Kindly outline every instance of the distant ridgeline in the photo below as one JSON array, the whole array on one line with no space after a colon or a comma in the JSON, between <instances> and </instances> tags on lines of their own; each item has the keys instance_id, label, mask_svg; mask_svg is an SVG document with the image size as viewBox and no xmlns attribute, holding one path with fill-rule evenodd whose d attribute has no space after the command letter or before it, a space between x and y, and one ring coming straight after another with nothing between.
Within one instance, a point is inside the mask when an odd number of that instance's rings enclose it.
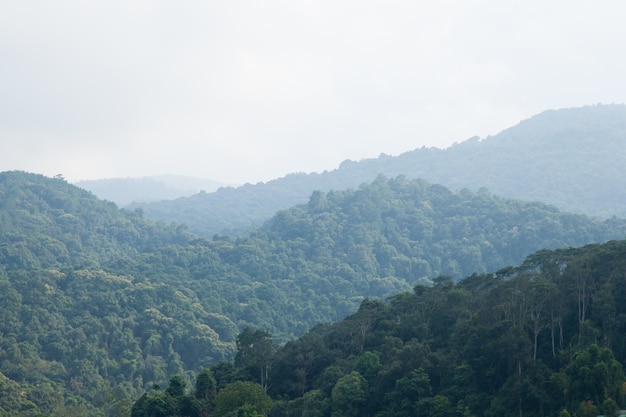
<instances>
[{"instance_id":1,"label":"distant ridgeline","mask_svg":"<svg viewBox=\"0 0 626 417\"><path fill-rule=\"evenodd\" d=\"M247 237L234 238L217 234L211 240L192 236L183 225L156 223L143 219L139 211L121 210L62 180L21 172L0 172L0 391L0 416L33 415L37 413L65 415L124 415L142 392L155 384L165 384L174 373L188 380L200 369L235 357L237 336L246 326L269 330L279 342L301 335L318 323L337 321L356 311L364 299L384 299L423 284L441 281L440 275L450 276L453 282L474 273L486 273L522 263L526 256L538 250L574 247L626 237L626 219L594 220L582 215L563 213L548 205L499 198L483 190L454 192L426 181L381 177L355 190L311 193L308 203L283 210Z\"/></svg>"},{"instance_id":2,"label":"distant ridgeline","mask_svg":"<svg viewBox=\"0 0 626 417\"><path fill-rule=\"evenodd\" d=\"M390 177L403 175L411 179L420 178L458 191L465 188L475 191L486 188L492 193L505 197L530 201L541 201L567 211L606 218L626 215L626 175L623 175L626 164L626 105L598 105L579 108L546 111L496 135L482 140L473 138L444 150L433 148L421 148L394 157L385 155L357 162L346 161L337 169L329 172L306 174L292 174L266 183L248 184L238 188L222 188L214 193L203 193L172 201L136 204L132 208L141 207L147 217L168 222L186 223L196 235L211 237L216 233L229 233L250 231L280 210L305 202L313 191L343 190L358 187L363 183L370 183L380 174Z\"/></svg>"},{"instance_id":3,"label":"distant ridgeline","mask_svg":"<svg viewBox=\"0 0 626 417\"><path fill-rule=\"evenodd\" d=\"M91 192L101 199L111 201L121 207L126 206L134 202L149 202L167 200L173 200L180 197L192 195L202 191L207 192L214 192L221 186L226 186L226 184L204 179L175 175L161 175L161 176L126 178L116 178L93 180L85 180L77 182L76 185Z\"/></svg>"}]
</instances>

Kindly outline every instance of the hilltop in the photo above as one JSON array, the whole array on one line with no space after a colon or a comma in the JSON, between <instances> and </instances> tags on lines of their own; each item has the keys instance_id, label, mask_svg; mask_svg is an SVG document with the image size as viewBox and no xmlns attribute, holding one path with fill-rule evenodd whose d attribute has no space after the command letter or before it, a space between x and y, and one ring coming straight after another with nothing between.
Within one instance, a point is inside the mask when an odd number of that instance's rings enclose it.
<instances>
[{"instance_id":1,"label":"hilltop","mask_svg":"<svg viewBox=\"0 0 626 417\"><path fill-rule=\"evenodd\" d=\"M529 201L541 201L565 211L603 218L626 215L626 176L622 175L626 160L626 105L599 105L577 108L545 111L496 135L482 139L472 138L445 149L421 148L396 156L381 155L377 158L358 161L345 161L336 170L308 174L296 173L264 183L248 184L238 187L223 187L212 193L200 193L173 201L133 204L130 208L141 208L147 217L166 222L186 223L195 234L210 237L216 233L239 234L251 231L280 210L305 202L314 190L324 191L353 189L364 183L370 183L380 174L390 177L403 175L410 179L422 179L458 191L466 188L475 192L485 187L491 193L504 197Z\"/></svg>"}]
</instances>

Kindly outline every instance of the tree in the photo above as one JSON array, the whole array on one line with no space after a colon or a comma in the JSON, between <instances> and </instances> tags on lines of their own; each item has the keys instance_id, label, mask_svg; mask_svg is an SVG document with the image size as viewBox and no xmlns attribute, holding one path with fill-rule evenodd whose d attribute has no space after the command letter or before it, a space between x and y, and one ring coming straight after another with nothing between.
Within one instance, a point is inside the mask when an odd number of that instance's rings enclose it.
<instances>
[{"instance_id":1,"label":"tree","mask_svg":"<svg viewBox=\"0 0 626 417\"><path fill-rule=\"evenodd\" d=\"M622 365L615 359L612 351L607 348L601 348L593 343L592 345L585 349L576 353L572 362L564 371L569 380L568 393L570 405L588 403L600 405L608 398L620 398L621 388L625 380L623 372Z\"/></svg>"},{"instance_id":2,"label":"tree","mask_svg":"<svg viewBox=\"0 0 626 417\"><path fill-rule=\"evenodd\" d=\"M588 400L586 401L582 401L579 405L576 415L578 417L595 417L599 415L599 411L598 407L594 405L593 401Z\"/></svg>"},{"instance_id":3,"label":"tree","mask_svg":"<svg viewBox=\"0 0 626 417\"><path fill-rule=\"evenodd\" d=\"M604 416L609 417L616 417L620 414L619 413L620 410L617 404L613 399L609 397L602 404L602 411Z\"/></svg>"},{"instance_id":4,"label":"tree","mask_svg":"<svg viewBox=\"0 0 626 417\"><path fill-rule=\"evenodd\" d=\"M179 375L175 375L170 378L169 387L164 391L168 395L174 398L182 397L184 395L187 383Z\"/></svg>"},{"instance_id":5,"label":"tree","mask_svg":"<svg viewBox=\"0 0 626 417\"><path fill-rule=\"evenodd\" d=\"M387 394L386 399L388 404L387 408L394 410L394 413L399 416L406 416L419 415L421 410L424 406L428 407L432 390L429 377L423 368L413 369L409 375L396 380L394 389Z\"/></svg>"},{"instance_id":6,"label":"tree","mask_svg":"<svg viewBox=\"0 0 626 417\"><path fill-rule=\"evenodd\" d=\"M430 411L429 415L433 417L451 417L455 415L455 410L450 401L446 396L440 395L435 395L432 399L430 406Z\"/></svg>"},{"instance_id":7,"label":"tree","mask_svg":"<svg viewBox=\"0 0 626 417\"><path fill-rule=\"evenodd\" d=\"M202 417L206 414L203 414L203 406L201 402L193 396L190 395L186 395L179 398L178 407L180 417Z\"/></svg>"},{"instance_id":8,"label":"tree","mask_svg":"<svg viewBox=\"0 0 626 417\"><path fill-rule=\"evenodd\" d=\"M202 407L202 411L204 415L208 415L215 408L215 399L217 392L217 383L211 371L205 368L196 378L196 385L194 394L195 398L199 401Z\"/></svg>"},{"instance_id":9,"label":"tree","mask_svg":"<svg viewBox=\"0 0 626 417\"><path fill-rule=\"evenodd\" d=\"M366 403L367 385L363 377L357 371L352 371L351 373L339 379L332 391L332 417L356 417L360 415L363 407Z\"/></svg>"},{"instance_id":10,"label":"tree","mask_svg":"<svg viewBox=\"0 0 626 417\"><path fill-rule=\"evenodd\" d=\"M267 330L253 330L247 326L239 335L236 340L237 348L237 354L235 358L235 365L247 371L253 379L260 383L260 384L266 392L269 387L269 378L272 362L276 349L272 336Z\"/></svg>"},{"instance_id":11,"label":"tree","mask_svg":"<svg viewBox=\"0 0 626 417\"><path fill-rule=\"evenodd\" d=\"M155 395L149 396L145 393L134 403L131 409L131 417L173 417L177 416L186 417L202 417L202 407L199 400L190 395L185 395L186 382L179 375L175 375L170 378L170 382L167 389L163 392L158 392L155 383Z\"/></svg>"},{"instance_id":12,"label":"tree","mask_svg":"<svg viewBox=\"0 0 626 417\"><path fill-rule=\"evenodd\" d=\"M239 410L242 406L252 406L259 414L266 415L272 405L272 401L260 384L247 381L243 382L240 381L229 384L217 393L215 400L216 406L213 415L217 417L223 416L230 412Z\"/></svg>"}]
</instances>

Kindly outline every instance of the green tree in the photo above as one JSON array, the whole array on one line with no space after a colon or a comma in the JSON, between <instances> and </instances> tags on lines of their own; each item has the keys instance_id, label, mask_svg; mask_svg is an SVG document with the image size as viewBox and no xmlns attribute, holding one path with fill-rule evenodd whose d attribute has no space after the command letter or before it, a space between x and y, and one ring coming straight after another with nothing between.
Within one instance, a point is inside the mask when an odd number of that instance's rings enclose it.
<instances>
[{"instance_id":1,"label":"green tree","mask_svg":"<svg viewBox=\"0 0 626 417\"><path fill-rule=\"evenodd\" d=\"M619 407L615 401L611 398L607 398L602 404L602 412L604 416L609 417L616 417L620 414L620 410Z\"/></svg>"},{"instance_id":2,"label":"green tree","mask_svg":"<svg viewBox=\"0 0 626 417\"><path fill-rule=\"evenodd\" d=\"M593 343L592 345L585 349L576 353L571 364L565 369L565 373L568 378L568 395L570 404L590 403L600 405L608 398L619 398L621 393L621 387L625 380L623 372L622 365L615 359L612 351L607 348L601 348Z\"/></svg>"},{"instance_id":3,"label":"green tree","mask_svg":"<svg viewBox=\"0 0 626 417\"><path fill-rule=\"evenodd\" d=\"M352 371L351 373L339 379L332 390L332 417L356 417L360 415L366 402L367 394L367 384L364 378L356 371Z\"/></svg>"},{"instance_id":4,"label":"green tree","mask_svg":"<svg viewBox=\"0 0 626 417\"><path fill-rule=\"evenodd\" d=\"M237 345L237 354L235 357L235 366L245 369L253 379L261 385L266 392L268 388L270 372L273 358L276 350L276 346L270 333L265 330L253 330L247 326L238 336L236 341Z\"/></svg>"},{"instance_id":5,"label":"green tree","mask_svg":"<svg viewBox=\"0 0 626 417\"><path fill-rule=\"evenodd\" d=\"M217 394L215 399L216 407L213 415L217 417L223 416L230 412L239 410L242 407L247 405L253 407L258 414L266 415L272 405L272 401L260 384L247 381L239 381L227 385L221 390Z\"/></svg>"},{"instance_id":6,"label":"green tree","mask_svg":"<svg viewBox=\"0 0 626 417\"><path fill-rule=\"evenodd\" d=\"M580 402L579 406L576 413L576 417L597 417L599 414L599 408L590 400Z\"/></svg>"},{"instance_id":7,"label":"green tree","mask_svg":"<svg viewBox=\"0 0 626 417\"><path fill-rule=\"evenodd\" d=\"M179 375L175 375L170 378L169 384L165 392L168 395L174 398L182 397L185 393L187 383Z\"/></svg>"},{"instance_id":8,"label":"green tree","mask_svg":"<svg viewBox=\"0 0 626 417\"><path fill-rule=\"evenodd\" d=\"M217 392L217 383L211 371L212 370L205 369L196 376L196 383L194 395L196 399L200 402L204 416L211 413L215 407L215 399Z\"/></svg>"},{"instance_id":9,"label":"green tree","mask_svg":"<svg viewBox=\"0 0 626 417\"><path fill-rule=\"evenodd\" d=\"M193 396L189 395L185 395L179 398L178 405L179 415L182 417L202 417L209 414L203 414L203 405L198 399Z\"/></svg>"}]
</instances>

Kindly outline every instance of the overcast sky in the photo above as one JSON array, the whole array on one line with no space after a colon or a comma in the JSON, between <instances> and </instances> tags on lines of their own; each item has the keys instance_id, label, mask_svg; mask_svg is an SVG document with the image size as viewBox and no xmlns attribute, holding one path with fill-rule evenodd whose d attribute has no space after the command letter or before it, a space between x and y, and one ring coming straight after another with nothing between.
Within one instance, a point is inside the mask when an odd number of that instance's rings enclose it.
<instances>
[{"instance_id":1,"label":"overcast sky","mask_svg":"<svg viewBox=\"0 0 626 417\"><path fill-rule=\"evenodd\" d=\"M174 1L126 0L54 1L0 0L0 171L19 169L52 176L60 173L70 180L170 174L192 175L230 183L266 181L293 172L319 172L336 168L343 160L376 157L382 153L395 155L424 146L446 147L471 137L492 135L546 109L626 102L626 1L613 1L393 0L270 0Z\"/></svg>"}]
</instances>

